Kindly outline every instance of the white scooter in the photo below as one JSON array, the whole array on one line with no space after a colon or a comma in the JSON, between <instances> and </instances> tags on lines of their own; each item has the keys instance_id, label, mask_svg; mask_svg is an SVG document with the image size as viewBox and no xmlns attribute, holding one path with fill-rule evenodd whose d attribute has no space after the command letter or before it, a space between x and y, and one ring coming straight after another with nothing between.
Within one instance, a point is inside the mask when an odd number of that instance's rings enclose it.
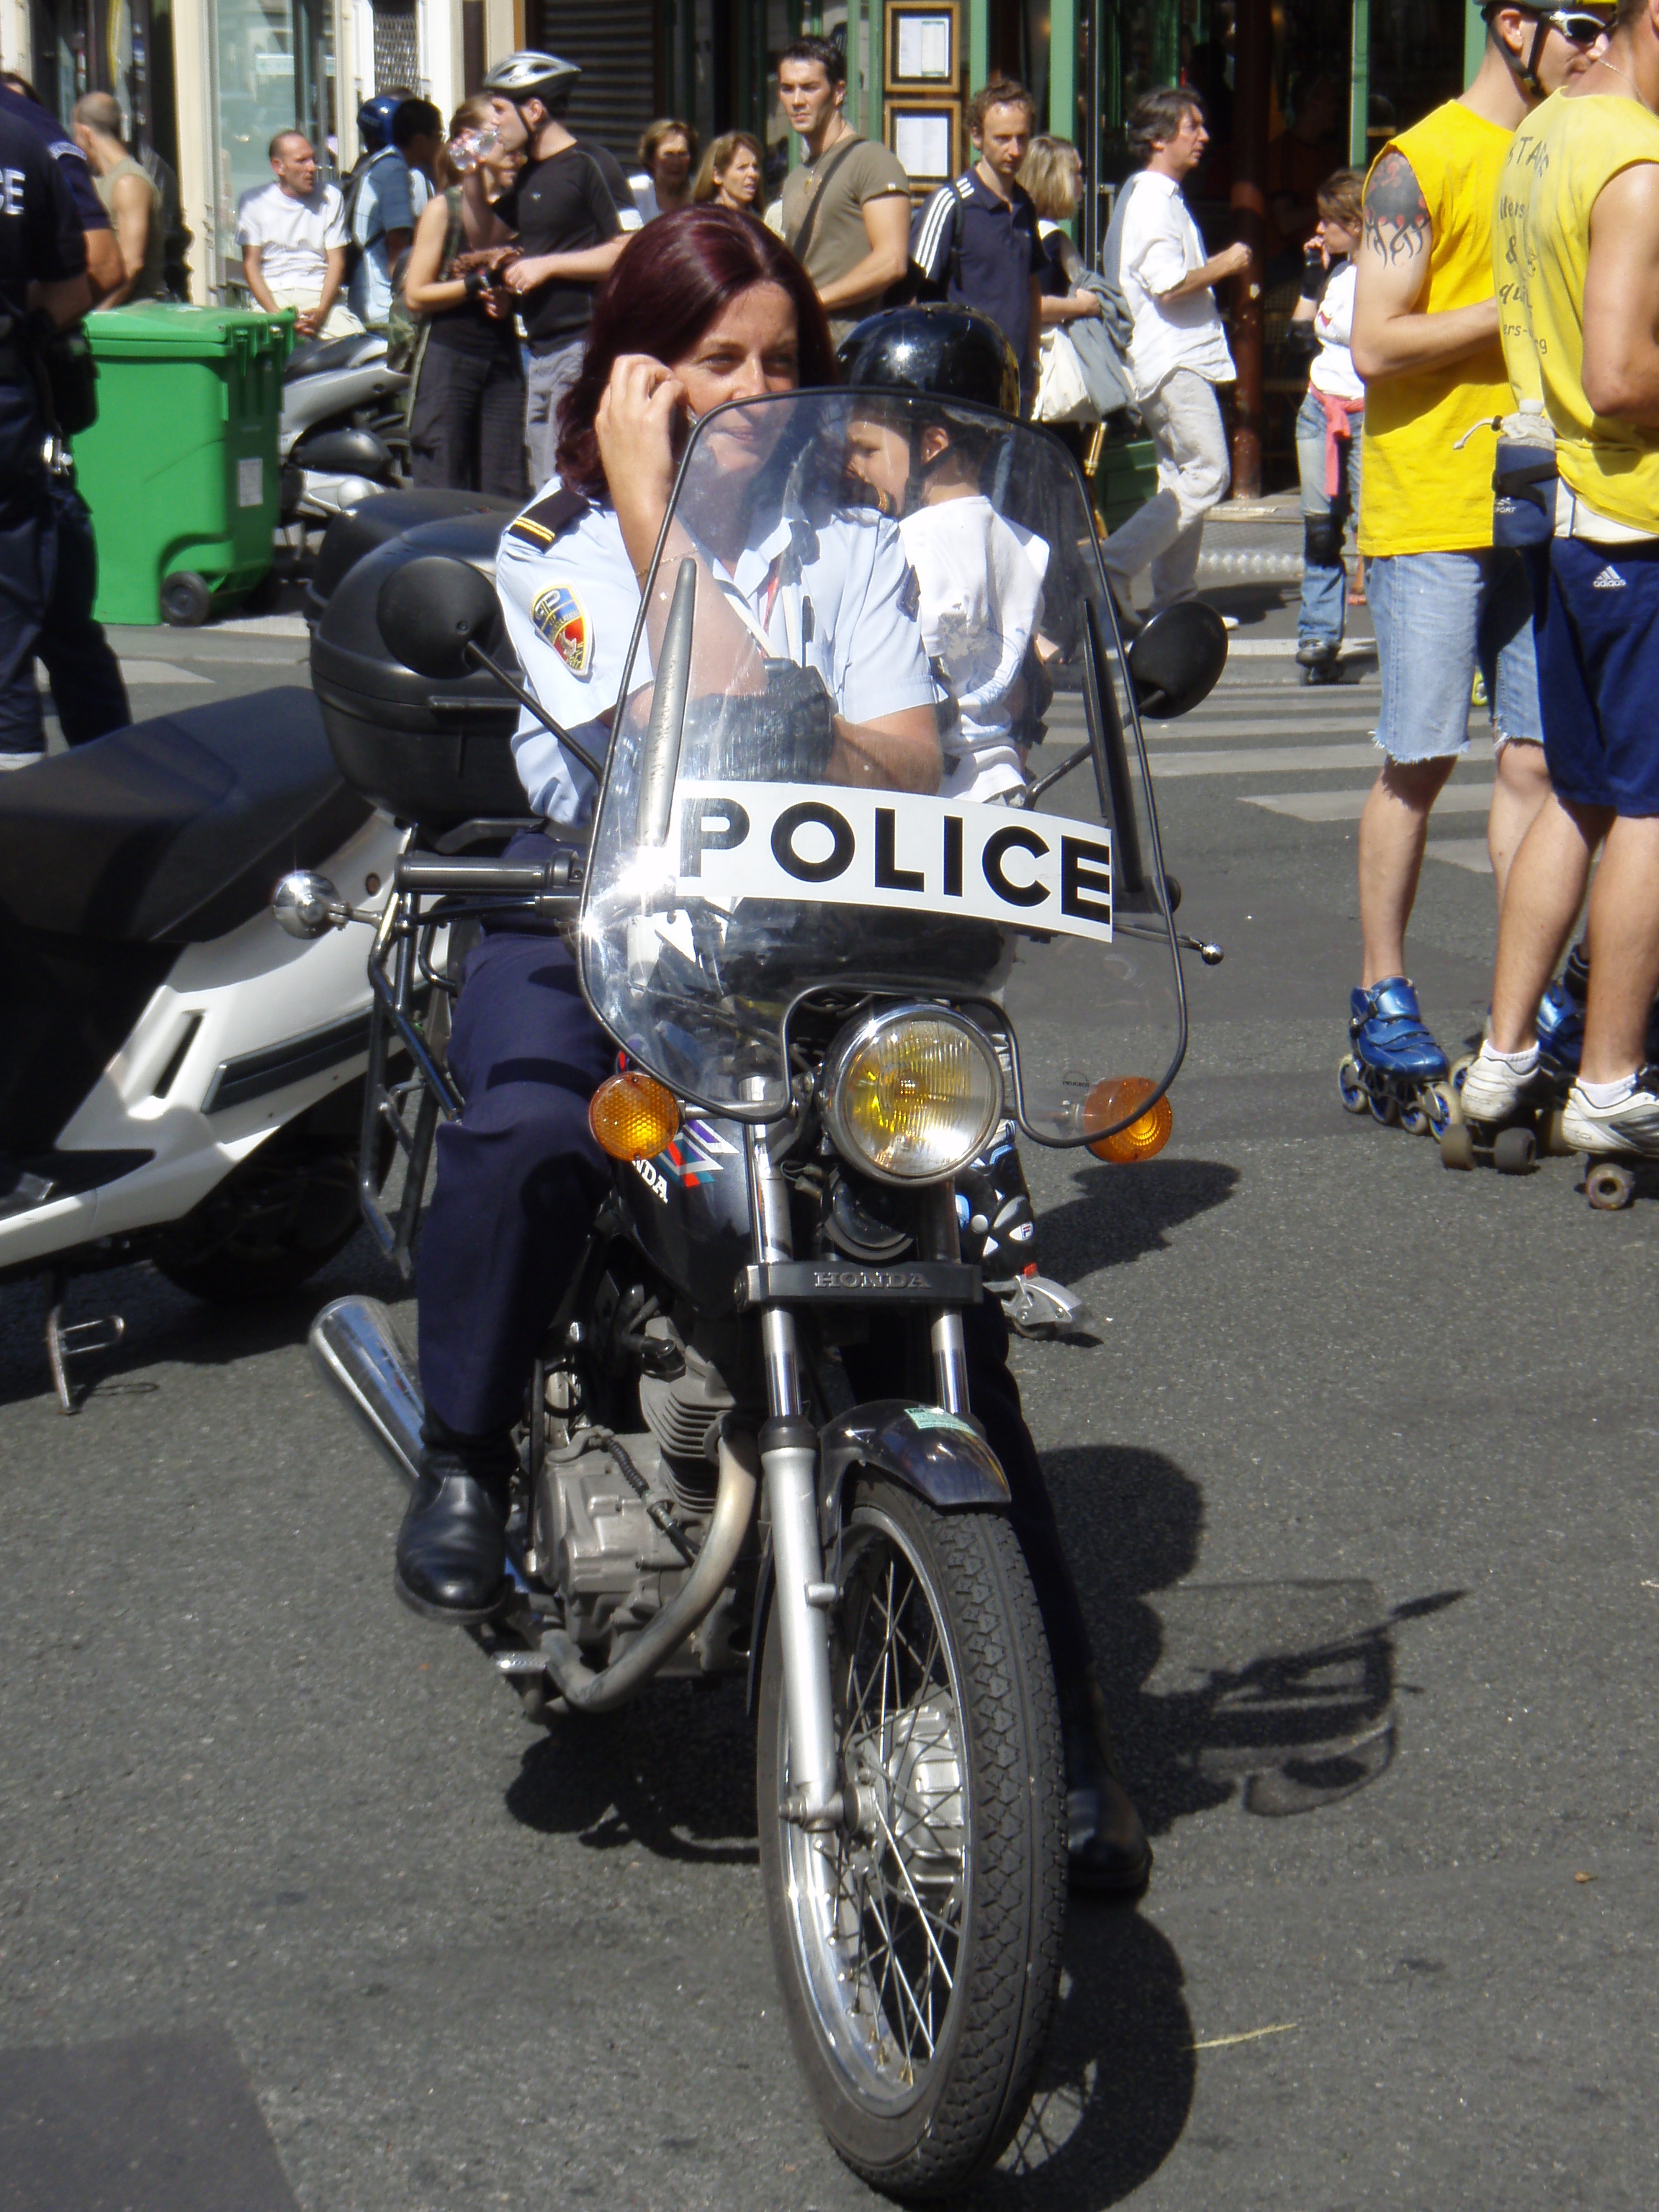
<instances>
[{"instance_id":1,"label":"white scooter","mask_svg":"<svg viewBox=\"0 0 1659 2212\"><path fill-rule=\"evenodd\" d=\"M365 331L337 340L304 343L295 349L284 368L279 441L282 519L285 524L301 518L326 522L377 491L392 488L408 471L404 398L410 377L388 365L386 337L375 331Z\"/></svg>"},{"instance_id":2,"label":"white scooter","mask_svg":"<svg viewBox=\"0 0 1659 2212\"><path fill-rule=\"evenodd\" d=\"M390 888L401 833L340 781L311 692L291 686L139 724L0 779L0 1000L8 1047L0 1060L0 1282L40 1274L47 1281L46 1343L61 1409L76 1410L70 1364L119 1341L119 1318L65 1325L64 1292L71 1275L146 1259L185 1291L219 1302L291 1289L333 1257L359 1227L357 1170L371 995L359 940L335 931L301 942L272 916L272 890L291 869L324 867L352 910L374 909Z\"/></svg>"}]
</instances>

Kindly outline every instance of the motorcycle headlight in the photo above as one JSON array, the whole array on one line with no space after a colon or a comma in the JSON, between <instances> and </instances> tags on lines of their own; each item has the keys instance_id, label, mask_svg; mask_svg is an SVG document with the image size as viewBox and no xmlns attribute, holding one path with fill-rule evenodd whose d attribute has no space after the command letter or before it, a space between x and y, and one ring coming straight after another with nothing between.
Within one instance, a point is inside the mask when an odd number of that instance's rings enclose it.
<instances>
[{"instance_id":1,"label":"motorcycle headlight","mask_svg":"<svg viewBox=\"0 0 1659 2212\"><path fill-rule=\"evenodd\" d=\"M994 1048L978 1028L947 1007L913 1005L893 1007L852 1026L837 1040L825 1064L822 1091L826 1121L834 1143L847 1159L879 1181L903 1186L949 1177L985 1150L1003 1114L1000 1071Z\"/></svg>"}]
</instances>

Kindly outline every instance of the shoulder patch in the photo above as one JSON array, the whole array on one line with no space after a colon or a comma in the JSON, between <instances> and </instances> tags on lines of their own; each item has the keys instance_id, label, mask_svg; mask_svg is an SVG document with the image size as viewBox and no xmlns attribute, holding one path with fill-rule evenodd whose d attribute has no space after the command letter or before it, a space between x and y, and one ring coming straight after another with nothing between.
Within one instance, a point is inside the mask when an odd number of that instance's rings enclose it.
<instances>
[{"instance_id":1,"label":"shoulder patch","mask_svg":"<svg viewBox=\"0 0 1659 2212\"><path fill-rule=\"evenodd\" d=\"M532 619L537 635L548 644L576 678L585 678L591 671L592 653L592 631L586 611L578 594L568 584L550 586L538 595L532 606Z\"/></svg>"},{"instance_id":2,"label":"shoulder patch","mask_svg":"<svg viewBox=\"0 0 1659 2212\"><path fill-rule=\"evenodd\" d=\"M913 621L916 619L920 606L920 582L915 568L907 562L904 580L898 595L897 605L900 614L907 620Z\"/></svg>"},{"instance_id":3,"label":"shoulder patch","mask_svg":"<svg viewBox=\"0 0 1659 2212\"><path fill-rule=\"evenodd\" d=\"M506 535L542 550L551 544L562 532L588 511L589 502L582 495L562 487L531 505L508 527Z\"/></svg>"}]
</instances>

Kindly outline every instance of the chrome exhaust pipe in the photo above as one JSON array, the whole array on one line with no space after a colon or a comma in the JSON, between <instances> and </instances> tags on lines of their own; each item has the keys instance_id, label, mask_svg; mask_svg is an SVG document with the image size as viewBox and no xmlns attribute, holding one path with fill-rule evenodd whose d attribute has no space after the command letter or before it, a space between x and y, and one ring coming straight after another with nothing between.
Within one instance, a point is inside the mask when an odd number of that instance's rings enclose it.
<instances>
[{"instance_id":1,"label":"chrome exhaust pipe","mask_svg":"<svg viewBox=\"0 0 1659 2212\"><path fill-rule=\"evenodd\" d=\"M419 1472L423 1408L408 1356L386 1307L377 1300L346 1296L331 1302L317 1315L310 1332L310 1346L319 1364L399 1474L412 1484Z\"/></svg>"},{"instance_id":2,"label":"chrome exhaust pipe","mask_svg":"<svg viewBox=\"0 0 1659 2212\"><path fill-rule=\"evenodd\" d=\"M710 1612L735 1567L753 1516L759 1484L758 1448L755 1437L742 1433L728 1437L723 1429L719 1443L719 1483L708 1534L684 1584L672 1601L654 1616L616 1662L598 1673L587 1666L574 1642L561 1629L550 1630L542 1638L539 1655L560 1695L574 1709L589 1714L612 1710L637 1696L671 1655L683 1644Z\"/></svg>"}]
</instances>

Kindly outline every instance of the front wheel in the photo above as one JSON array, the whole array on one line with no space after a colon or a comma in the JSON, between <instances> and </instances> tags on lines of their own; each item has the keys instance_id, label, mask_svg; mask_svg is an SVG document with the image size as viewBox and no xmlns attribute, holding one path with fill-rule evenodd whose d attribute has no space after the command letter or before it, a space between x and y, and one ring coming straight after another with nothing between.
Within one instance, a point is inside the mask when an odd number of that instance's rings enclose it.
<instances>
[{"instance_id":1,"label":"front wheel","mask_svg":"<svg viewBox=\"0 0 1659 2212\"><path fill-rule=\"evenodd\" d=\"M859 1485L844 1534L831 1667L845 1820L828 1833L810 1833L780 1813L788 1791L788 1731L776 1607L769 1624L762 1673L758 1743L759 1854L774 1952L796 2052L825 2130L840 2156L873 2187L909 2199L953 2195L1001 2152L1024 2115L1058 1990L1065 1902L1066 1840L1063 1754L1055 1685L1029 1571L1008 1522L989 1514L939 1515L894 1485L872 1479Z\"/></svg>"}]
</instances>

